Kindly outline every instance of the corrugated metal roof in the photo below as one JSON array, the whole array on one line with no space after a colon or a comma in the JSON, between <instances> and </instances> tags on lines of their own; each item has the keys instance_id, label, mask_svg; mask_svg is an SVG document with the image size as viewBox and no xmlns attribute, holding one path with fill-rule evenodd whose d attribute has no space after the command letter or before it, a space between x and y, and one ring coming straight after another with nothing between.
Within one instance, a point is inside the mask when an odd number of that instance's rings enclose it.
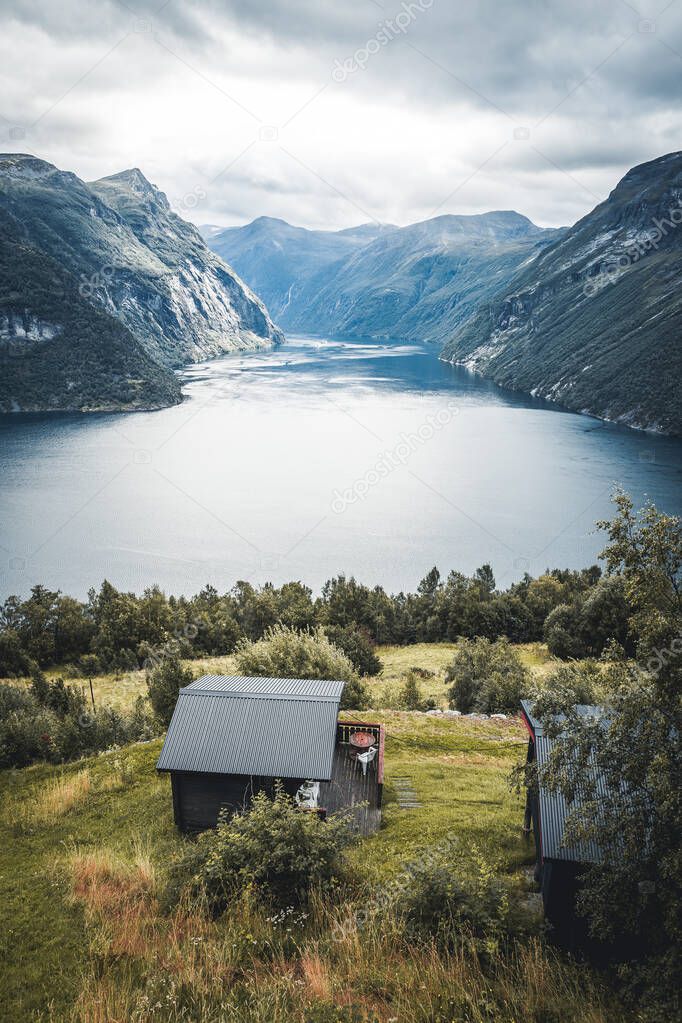
<instances>
[{"instance_id":1,"label":"corrugated metal roof","mask_svg":"<svg viewBox=\"0 0 682 1023\"><path fill-rule=\"evenodd\" d=\"M231 676L207 674L185 687L185 691L192 692L220 693L227 692L234 695L239 694L251 696L285 697L290 698L295 697L339 700L345 683L341 681L331 680L277 678L255 676Z\"/></svg>"},{"instance_id":2,"label":"corrugated metal roof","mask_svg":"<svg viewBox=\"0 0 682 1023\"><path fill-rule=\"evenodd\" d=\"M538 794L540 821L540 839L543 858L585 863L592 862L600 862L602 858L600 850L596 842L592 841L570 846L563 844L566 819L569 813L569 809L563 796L556 792L550 792L540 784ZM522 707L534 733L537 765L541 767L548 763L555 740L544 736L541 722L532 715L532 702L523 699ZM576 705L575 709L581 717L603 718L603 713L601 707L589 705ZM603 799L607 798L606 786L602 777L597 774L596 779L598 795Z\"/></svg>"},{"instance_id":3,"label":"corrugated metal roof","mask_svg":"<svg viewBox=\"0 0 682 1023\"><path fill-rule=\"evenodd\" d=\"M530 723L534 733L538 738L543 736L543 730L541 721L534 717L532 711L533 703L528 700L522 700L521 705ZM576 705L572 708L580 717L602 719L603 717L603 709L595 705ZM557 719L562 721L562 718Z\"/></svg>"},{"instance_id":4,"label":"corrugated metal roof","mask_svg":"<svg viewBox=\"0 0 682 1023\"><path fill-rule=\"evenodd\" d=\"M339 702L344 683L336 681L258 678L207 675L181 690L156 769L324 780L331 779Z\"/></svg>"}]
</instances>

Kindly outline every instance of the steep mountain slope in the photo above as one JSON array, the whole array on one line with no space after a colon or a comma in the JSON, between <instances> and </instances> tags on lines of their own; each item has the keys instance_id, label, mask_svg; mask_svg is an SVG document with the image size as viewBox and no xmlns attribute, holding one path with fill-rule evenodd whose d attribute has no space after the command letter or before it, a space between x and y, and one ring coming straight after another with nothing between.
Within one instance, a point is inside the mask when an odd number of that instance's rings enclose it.
<instances>
[{"instance_id":1,"label":"steep mountain slope","mask_svg":"<svg viewBox=\"0 0 682 1023\"><path fill-rule=\"evenodd\" d=\"M135 169L89 184L32 156L11 154L0 157L0 208L15 223L24 242L56 261L79 280L79 294L123 322L157 362L170 368L225 352L267 345L282 339L261 301L250 292L228 266L207 248L198 231L171 211L165 196Z\"/></svg>"},{"instance_id":2,"label":"steep mountain slope","mask_svg":"<svg viewBox=\"0 0 682 1023\"><path fill-rule=\"evenodd\" d=\"M263 299L275 320L283 324L288 321L290 308L301 309L302 305L298 298L309 279L319 273L323 274L338 263L376 238L397 229L390 226L368 224L342 231L313 231L291 225L282 220L268 217L261 217L242 227L219 229L209 226L201 230L208 245L234 267L237 272Z\"/></svg>"},{"instance_id":3,"label":"steep mountain slope","mask_svg":"<svg viewBox=\"0 0 682 1023\"><path fill-rule=\"evenodd\" d=\"M458 323L489 295L495 292L536 248L556 236L556 232L539 229L526 218L510 211L473 216L444 216L402 228L367 225L341 232L313 232L264 217L243 228L232 229L208 236L208 244L230 261L249 283L267 297L271 308L284 329L355 336L399 337L444 342Z\"/></svg>"},{"instance_id":4,"label":"steep mountain slope","mask_svg":"<svg viewBox=\"0 0 682 1023\"><path fill-rule=\"evenodd\" d=\"M514 212L493 212L475 216L443 216L405 227L378 238L354 254L336 269L332 278L325 280L318 274L309 281L293 310L282 321L291 329L328 331L350 336L367 335L443 342L458 323L505 282L532 252L555 236L556 231L539 229L526 218Z\"/></svg>"},{"instance_id":5,"label":"steep mountain slope","mask_svg":"<svg viewBox=\"0 0 682 1023\"><path fill-rule=\"evenodd\" d=\"M682 153L674 153L631 169L605 201L527 264L499 294L458 329L443 349L442 358L464 365L500 383L606 419L682 435L682 401L679 384L682 372Z\"/></svg>"},{"instance_id":6,"label":"steep mountain slope","mask_svg":"<svg viewBox=\"0 0 682 1023\"><path fill-rule=\"evenodd\" d=\"M0 412L59 410L83 411L157 408L181 401L180 386L174 374L156 364L126 327L113 317L87 302L79 295L77 281L55 261L21 241L15 224L0 212Z\"/></svg>"}]
</instances>

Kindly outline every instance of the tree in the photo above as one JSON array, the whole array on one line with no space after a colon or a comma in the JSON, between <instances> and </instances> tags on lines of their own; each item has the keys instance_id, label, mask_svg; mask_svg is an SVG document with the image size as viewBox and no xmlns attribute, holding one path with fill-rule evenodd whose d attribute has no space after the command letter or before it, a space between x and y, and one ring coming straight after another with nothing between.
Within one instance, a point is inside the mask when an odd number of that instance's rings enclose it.
<instances>
[{"instance_id":1,"label":"tree","mask_svg":"<svg viewBox=\"0 0 682 1023\"><path fill-rule=\"evenodd\" d=\"M479 588L481 595L484 599L489 598L494 593L496 586L494 575L492 567L487 563L476 569L474 577L475 581Z\"/></svg>"},{"instance_id":2,"label":"tree","mask_svg":"<svg viewBox=\"0 0 682 1023\"><path fill-rule=\"evenodd\" d=\"M662 514L650 505L637 514L629 497L618 493L614 520L600 523L610 539L603 553L609 573L620 578L631 610L628 625L638 653L635 665L613 650L603 677L607 690L601 717L586 719L575 712L571 693L546 689L533 707L547 734L555 737L553 752L542 774L543 785L562 794L569 807L565 841L595 840L601 852L601 862L586 867L578 905L595 937L616 944L614 952L621 960L620 973L632 995L643 996L639 1019L673 1018L679 1009L678 982L682 967L682 862L679 851L682 843L682 615L679 584L682 559L681 520Z\"/></svg>"},{"instance_id":3,"label":"tree","mask_svg":"<svg viewBox=\"0 0 682 1023\"><path fill-rule=\"evenodd\" d=\"M506 639L500 639L493 642L483 637L473 640L462 640L459 644L452 663L446 674L446 682L452 683L449 694L451 704L463 713L476 712L481 713L514 712L518 709L519 701L528 689L530 678L517 653Z\"/></svg>"},{"instance_id":4,"label":"tree","mask_svg":"<svg viewBox=\"0 0 682 1023\"><path fill-rule=\"evenodd\" d=\"M55 645L59 591L51 591L41 585L32 586L30 597L20 605L21 622L19 630L24 648L31 659L43 667L55 661Z\"/></svg>"},{"instance_id":5,"label":"tree","mask_svg":"<svg viewBox=\"0 0 682 1023\"><path fill-rule=\"evenodd\" d=\"M297 632L284 626L276 626L268 629L263 638L257 641L244 641L237 651L236 658L238 670L246 675L309 679L332 679L346 682L341 703L342 708L361 709L367 705L368 697L366 688L360 681L351 660L340 650L332 644L322 630Z\"/></svg>"},{"instance_id":6,"label":"tree","mask_svg":"<svg viewBox=\"0 0 682 1023\"><path fill-rule=\"evenodd\" d=\"M374 644L366 630L362 628L331 626L324 630L331 643L343 652L351 661L360 676L374 676L379 674L383 668L382 662L375 652Z\"/></svg>"},{"instance_id":7,"label":"tree","mask_svg":"<svg viewBox=\"0 0 682 1023\"><path fill-rule=\"evenodd\" d=\"M551 654L565 660L582 658L586 653L586 649L580 634L579 622L580 616L578 606L564 603L556 606L546 618L544 629L544 640Z\"/></svg>"},{"instance_id":8,"label":"tree","mask_svg":"<svg viewBox=\"0 0 682 1023\"><path fill-rule=\"evenodd\" d=\"M621 574L626 598L632 610L630 629L646 655L658 645L667 646L678 633L682 616L682 585L680 579L680 567L682 563L682 519L661 513L651 503L636 514L631 497L619 491L614 497L617 513L613 520L600 521L597 526L607 532L610 541L602 554L609 572Z\"/></svg>"},{"instance_id":9,"label":"tree","mask_svg":"<svg viewBox=\"0 0 682 1023\"><path fill-rule=\"evenodd\" d=\"M572 603L561 603L549 613L545 621L544 638L551 653L563 659L597 656L612 642L616 642L630 653L634 652L629 633L628 618L630 610L626 597L623 580L617 575L607 575L585 592L575 597Z\"/></svg>"},{"instance_id":10,"label":"tree","mask_svg":"<svg viewBox=\"0 0 682 1023\"><path fill-rule=\"evenodd\" d=\"M418 711L422 711L426 709L426 703L423 697L417 677L414 671L410 671L406 675L399 693L400 706L407 710Z\"/></svg>"},{"instance_id":11,"label":"tree","mask_svg":"<svg viewBox=\"0 0 682 1023\"><path fill-rule=\"evenodd\" d=\"M32 663L30 658L23 648L20 635L15 629L5 627L0 634L0 677L13 676L24 676L30 672Z\"/></svg>"},{"instance_id":12,"label":"tree","mask_svg":"<svg viewBox=\"0 0 682 1023\"><path fill-rule=\"evenodd\" d=\"M165 726L169 725L177 701L180 689L190 684L193 680L193 672L188 668L184 668L179 658L172 656L163 659L161 663L148 675L148 695L154 711L158 718Z\"/></svg>"}]
</instances>

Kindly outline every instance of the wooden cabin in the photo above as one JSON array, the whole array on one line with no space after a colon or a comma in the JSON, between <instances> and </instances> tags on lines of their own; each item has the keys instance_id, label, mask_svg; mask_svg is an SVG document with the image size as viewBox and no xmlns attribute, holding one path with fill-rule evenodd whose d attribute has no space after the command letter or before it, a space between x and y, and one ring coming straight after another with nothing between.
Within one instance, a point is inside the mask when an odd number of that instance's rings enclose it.
<instances>
[{"instance_id":1,"label":"wooden cabin","mask_svg":"<svg viewBox=\"0 0 682 1023\"><path fill-rule=\"evenodd\" d=\"M535 877L541 888L545 916L552 928L552 935L556 943L569 950L587 949L590 944L585 919L576 913L576 900L580 887L581 874L587 864L601 861L600 850L594 842L582 843L579 847L564 845L564 827L569 810L562 796L539 785L536 791L528 789L524 829L528 833L533 830L536 854ZM554 740L544 735L542 723L533 716L531 702L523 700L521 704L522 719L529 734L527 761L542 766L548 762ZM595 706L581 705L575 708L583 716L601 717L601 709Z\"/></svg>"},{"instance_id":2,"label":"wooden cabin","mask_svg":"<svg viewBox=\"0 0 682 1023\"><path fill-rule=\"evenodd\" d=\"M273 793L278 780L304 809L314 809L322 816L343 810L350 811L356 829L367 834L379 827L383 784L384 729L378 723L338 721L338 711L344 683L340 681L206 675L181 690L156 768L170 774L175 823L183 831L199 831L215 826L221 811L246 809L257 792ZM369 752L364 757L360 737Z\"/></svg>"}]
</instances>

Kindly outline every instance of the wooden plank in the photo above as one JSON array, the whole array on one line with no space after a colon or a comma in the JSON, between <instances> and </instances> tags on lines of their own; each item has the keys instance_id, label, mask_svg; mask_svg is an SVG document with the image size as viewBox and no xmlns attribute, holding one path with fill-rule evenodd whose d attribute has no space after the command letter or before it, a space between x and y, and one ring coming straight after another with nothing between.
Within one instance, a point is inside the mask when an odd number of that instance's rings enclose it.
<instances>
[{"instance_id":1,"label":"wooden plank","mask_svg":"<svg viewBox=\"0 0 682 1023\"><path fill-rule=\"evenodd\" d=\"M377 759L368 765L367 774L363 775L361 766L351 754L352 750L348 743L337 743L334 753L331 781L321 783L320 804L330 813L351 811L351 825L361 833L367 835L377 830L380 824L380 812L378 803Z\"/></svg>"}]
</instances>

